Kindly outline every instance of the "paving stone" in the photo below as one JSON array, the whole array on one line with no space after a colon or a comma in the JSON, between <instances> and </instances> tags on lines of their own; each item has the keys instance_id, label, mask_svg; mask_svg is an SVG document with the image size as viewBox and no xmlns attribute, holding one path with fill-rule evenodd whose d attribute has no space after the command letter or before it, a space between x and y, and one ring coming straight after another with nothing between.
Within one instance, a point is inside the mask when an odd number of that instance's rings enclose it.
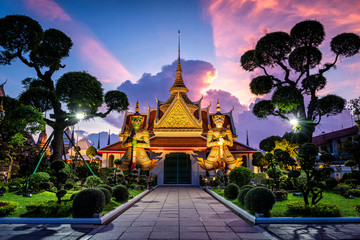
<instances>
[{"instance_id":1,"label":"paving stone","mask_svg":"<svg viewBox=\"0 0 360 240\"><path fill-rule=\"evenodd\" d=\"M124 235L123 233L119 239L130 240L135 239L133 240L148 239L150 235L150 232L125 232ZM103 240L105 240L104 238Z\"/></svg>"},{"instance_id":2,"label":"paving stone","mask_svg":"<svg viewBox=\"0 0 360 240\"><path fill-rule=\"evenodd\" d=\"M230 228L232 229L232 230L237 233L258 233L259 231L259 230L253 227L240 227L234 226Z\"/></svg>"},{"instance_id":3,"label":"paving stone","mask_svg":"<svg viewBox=\"0 0 360 240\"><path fill-rule=\"evenodd\" d=\"M209 237L207 233L205 232L180 232L180 239L184 240L187 239L209 239Z\"/></svg>"},{"instance_id":4,"label":"paving stone","mask_svg":"<svg viewBox=\"0 0 360 240\"><path fill-rule=\"evenodd\" d=\"M220 239L218 240L223 239L239 239L239 236L237 235L233 232L208 232L208 236L209 234L210 239L214 240Z\"/></svg>"},{"instance_id":5,"label":"paving stone","mask_svg":"<svg viewBox=\"0 0 360 240\"><path fill-rule=\"evenodd\" d=\"M242 238L240 239L247 239L251 240L249 239L255 240L253 239L258 240L265 240L269 239L268 237L260 233L237 233L238 236Z\"/></svg>"},{"instance_id":6,"label":"paving stone","mask_svg":"<svg viewBox=\"0 0 360 240\"><path fill-rule=\"evenodd\" d=\"M179 237L179 232L169 232L159 231L155 231L151 233L150 238L151 239L178 239Z\"/></svg>"},{"instance_id":7,"label":"paving stone","mask_svg":"<svg viewBox=\"0 0 360 240\"><path fill-rule=\"evenodd\" d=\"M206 228L202 226L180 226L180 232L206 232Z\"/></svg>"}]
</instances>

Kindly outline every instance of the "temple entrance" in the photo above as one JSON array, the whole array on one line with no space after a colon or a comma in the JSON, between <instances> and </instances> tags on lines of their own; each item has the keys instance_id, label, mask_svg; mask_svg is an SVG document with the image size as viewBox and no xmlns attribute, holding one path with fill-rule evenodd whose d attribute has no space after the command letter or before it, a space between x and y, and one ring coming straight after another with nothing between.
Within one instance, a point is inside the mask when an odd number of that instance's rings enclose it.
<instances>
[{"instance_id":1,"label":"temple entrance","mask_svg":"<svg viewBox=\"0 0 360 240\"><path fill-rule=\"evenodd\" d=\"M182 153L169 153L171 154L167 154L164 163L164 184L191 184L191 162L190 157L188 154Z\"/></svg>"}]
</instances>

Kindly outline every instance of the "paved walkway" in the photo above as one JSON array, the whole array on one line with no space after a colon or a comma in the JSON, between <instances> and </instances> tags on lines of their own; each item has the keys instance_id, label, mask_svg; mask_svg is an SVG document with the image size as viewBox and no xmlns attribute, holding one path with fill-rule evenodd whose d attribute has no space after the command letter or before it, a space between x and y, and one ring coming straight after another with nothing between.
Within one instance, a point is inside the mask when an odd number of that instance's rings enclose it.
<instances>
[{"instance_id":1,"label":"paved walkway","mask_svg":"<svg viewBox=\"0 0 360 240\"><path fill-rule=\"evenodd\" d=\"M259 240L266 239L271 239L261 228L252 226L244 220L239 217L204 191L197 187L158 187L108 225L96 230L81 239L99 240L132 239L199 239L255 239Z\"/></svg>"},{"instance_id":2,"label":"paved walkway","mask_svg":"<svg viewBox=\"0 0 360 240\"><path fill-rule=\"evenodd\" d=\"M64 224L0 224L0 240L54 240L74 240L79 238L85 234L93 229L96 225L86 225Z\"/></svg>"},{"instance_id":3,"label":"paved walkway","mask_svg":"<svg viewBox=\"0 0 360 240\"><path fill-rule=\"evenodd\" d=\"M360 239L360 224L267 224L261 225L275 235L284 240L298 240L321 239L327 240L336 239Z\"/></svg>"}]
</instances>

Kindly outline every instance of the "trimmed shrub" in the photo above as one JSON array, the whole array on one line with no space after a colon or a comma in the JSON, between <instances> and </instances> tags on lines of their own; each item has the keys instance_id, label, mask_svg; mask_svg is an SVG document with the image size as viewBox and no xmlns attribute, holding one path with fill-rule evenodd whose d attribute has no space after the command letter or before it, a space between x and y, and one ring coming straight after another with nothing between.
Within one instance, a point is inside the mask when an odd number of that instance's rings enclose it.
<instances>
[{"instance_id":1,"label":"trimmed shrub","mask_svg":"<svg viewBox=\"0 0 360 240\"><path fill-rule=\"evenodd\" d=\"M228 198L229 199L236 199L239 193L239 189L238 185L234 183L231 183L227 185L224 190L224 197Z\"/></svg>"},{"instance_id":2,"label":"trimmed shrub","mask_svg":"<svg viewBox=\"0 0 360 240\"><path fill-rule=\"evenodd\" d=\"M39 184L39 188L43 190L47 190L51 188L51 186L50 182L44 182Z\"/></svg>"},{"instance_id":3,"label":"trimmed shrub","mask_svg":"<svg viewBox=\"0 0 360 240\"><path fill-rule=\"evenodd\" d=\"M28 203L26 206L27 211L26 215L29 217L66 217L70 216L72 207L70 201L63 201L60 205L57 201L53 200L46 200L44 201L40 201Z\"/></svg>"},{"instance_id":4,"label":"trimmed shrub","mask_svg":"<svg viewBox=\"0 0 360 240\"><path fill-rule=\"evenodd\" d=\"M65 168L65 162L62 160L56 160L52 162L50 166L50 168L57 172L64 168Z\"/></svg>"},{"instance_id":5,"label":"trimmed shrub","mask_svg":"<svg viewBox=\"0 0 360 240\"><path fill-rule=\"evenodd\" d=\"M239 203L240 202L242 204L244 204L244 199L246 195L248 192L249 191L254 187L252 185L251 187L248 185L243 186L242 188L241 188L237 197ZM249 187L246 187L244 186L248 186Z\"/></svg>"},{"instance_id":6,"label":"trimmed shrub","mask_svg":"<svg viewBox=\"0 0 360 240\"><path fill-rule=\"evenodd\" d=\"M58 199L58 203L61 203L61 198L65 196L67 192L66 190L59 190L56 192L56 196Z\"/></svg>"},{"instance_id":7,"label":"trimmed shrub","mask_svg":"<svg viewBox=\"0 0 360 240\"><path fill-rule=\"evenodd\" d=\"M245 185L239 188L241 189L238 190L241 190L247 188L252 188L256 186L252 185L248 184L249 185Z\"/></svg>"},{"instance_id":8,"label":"trimmed shrub","mask_svg":"<svg viewBox=\"0 0 360 240\"><path fill-rule=\"evenodd\" d=\"M8 184L8 188L10 193L11 192L16 191L20 189L23 183L23 179L21 178L14 178L13 180L12 178Z\"/></svg>"},{"instance_id":9,"label":"trimmed shrub","mask_svg":"<svg viewBox=\"0 0 360 240\"><path fill-rule=\"evenodd\" d=\"M252 171L248 168L244 167L240 167L233 169L229 175L229 179L230 183L234 183L241 187L245 185L249 184L253 176L253 175Z\"/></svg>"},{"instance_id":10,"label":"trimmed shrub","mask_svg":"<svg viewBox=\"0 0 360 240\"><path fill-rule=\"evenodd\" d=\"M5 217L9 215L13 212L15 212L18 206L18 204L17 202L9 201L0 201L0 217Z\"/></svg>"},{"instance_id":11,"label":"trimmed shrub","mask_svg":"<svg viewBox=\"0 0 360 240\"><path fill-rule=\"evenodd\" d=\"M49 182L50 178L50 175L48 173L44 172L36 172L36 173L31 175L29 184L31 188L37 189L39 188L39 184L45 182Z\"/></svg>"},{"instance_id":12,"label":"trimmed shrub","mask_svg":"<svg viewBox=\"0 0 360 240\"><path fill-rule=\"evenodd\" d=\"M113 197L114 197L116 201L120 202L124 202L128 200L130 194L129 193L128 189L123 185L116 185L113 189Z\"/></svg>"},{"instance_id":13,"label":"trimmed shrub","mask_svg":"<svg viewBox=\"0 0 360 240\"><path fill-rule=\"evenodd\" d=\"M67 183L64 185L64 189L67 190L69 190L73 188L75 186L71 183Z\"/></svg>"},{"instance_id":14,"label":"trimmed shrub","mask_svg":"<svg viewBox=\"0 0 360 240\"><path fill-rule=\"evenodd\" d=\"M262 213L266 216L270 216L270 211L275 203L275 197L271 190L267 188L261 187L256 187L249 190L244 199L244 201L246 208L251 211L249 212L256 213Z\"/></svg>"},{"instance_id":15,"label":"trimmed shrub","mask_svg":"<svg viewBox=\"0 0 360 240\"><path fill-rule=\"evenodd\" d=\"M96 187L100 188L104 188L107 189L110 193L111 195L112 193L112 187L106 184L101 184Z\"/></svg>"},{"instance_id":16,"label":"trimmed shrub","mask_svg":"<svg viewBox=\"0 0 360 240\"><path fill-rule=\"evenodd\" d=\"M99 213L104 209L105 203L105 198L104 193L99 189L93 188L89 188L81 191L76 194L73 201L73 217L76 218L91 218L95 213Z\"/></svg>"},{"instance_id":17,"label":"trimmed shrub","mask_svg":"<svg viewBox=\"0 0 360 240\"><path fill-rule=\"evenodd\" d=\"M85 182L85 186L92 188L97 186L101 184L102 184L102 180L98 177L93 175L94 176L89 176L87 177Z\"/></svg>"},{"instance_id":18,"label":"trimmed shrub","mask_svg":"<svg viewBox=\"0 0 360 240\"><path fill-rule=\"evenodd\" d=\"M264 172L261 172L254 174L253 180L258 184L266 184L267 182L266 173Z\"/></svg>"},{"instance_id":19,"label":"trimmed shrub","mask_svg":"<svg viewBox=\"0 0 360 240\"><path fill-rule=\"evenodd\" d=\"M111 194L107 189L102 187L97 187L104 193L105 199L105 205L109 203L111 199L112 194L111 196Z\"/></svg>"},{"instance_id":20,"label":"trimmed shrub","mask_svg":"<svg viewBox=\"0 0 360 240\"><path fill-rule=\"evenodd\" d=\"M295 216L310 217L339 217L341 216L339 208L336 205L327 203L319 203L315 205L310 205L306 208L304 202L300 201L293 201L295 202L290 202L286 204L286 205L288 212Z\"/></svg>"}]
</instances>

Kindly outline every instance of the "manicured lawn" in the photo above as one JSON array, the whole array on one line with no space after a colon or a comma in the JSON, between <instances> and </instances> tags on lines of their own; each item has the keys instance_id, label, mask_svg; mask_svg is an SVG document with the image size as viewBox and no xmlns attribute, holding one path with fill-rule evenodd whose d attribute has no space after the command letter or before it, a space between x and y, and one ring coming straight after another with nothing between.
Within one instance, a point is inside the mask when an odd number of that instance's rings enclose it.
<instances>
[{"instance_id":1,"label":"manicured lawn","mask_svg":"<svg viewBox=\"0 0 360 240\"><path fill-rule=\"evenodd\" d=\"M12 201L20 203L16 211L8 216L6 217L17 218L26 213L26 206L28 203L47 200L57 200L56 195L55 193L46 191L40 193L34 194L30 197L24 197L21 195L17 195L13 193L6 193L3 195L5 196L0 198L0 201ZM111 211L121 205L122 203L117 202L112 198L109 204L106 205L103 211L103 215ZM136 190L130 189L129 192L130 192L130 196L134 196L134 197L144 191L140 190ZM69 199L73 193L77 192L75 191L68 191L68 194L62 198L64 200Z\"/></svg>"},{"instance_id":2,"label":"manicured lawn","mask_svg":"<svg viewBox=\"0 0 360 240\"><path fill-rule=\"evenodd\" d=\"M327 203L334 204L338 206L342 217L360 217L360 213L355 209L354 205L360 205L360 199L359 197L352 199L348 199L337 194L329 192L323 193L323 199L319 203ZM294 196L290 193L288 195L288 200L284 201L277 201L273 207L271 211L271 217L293 217L287 213L286 203L292 201L303 201L303 198ZM248 210L242 204L237 201L237 199L231 200L227 199L243 209ZM223 197L223 189L216 188L218 189L213 189L213 191Z\"/></svg>"}]
</instances>

